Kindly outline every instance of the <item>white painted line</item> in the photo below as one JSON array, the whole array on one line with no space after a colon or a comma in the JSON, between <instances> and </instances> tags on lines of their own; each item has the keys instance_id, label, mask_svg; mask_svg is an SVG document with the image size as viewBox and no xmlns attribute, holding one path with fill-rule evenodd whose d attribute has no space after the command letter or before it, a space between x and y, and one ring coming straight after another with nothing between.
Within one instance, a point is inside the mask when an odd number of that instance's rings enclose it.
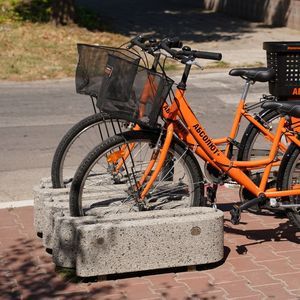
<instances>
[{"instance_id":1,"label":"white painted line","mask_svg":"<svg viewBox=\"0 0 300 300\"><path fill-rule=\"evenodd\" d=\"M0 209L9 208L13 208L29 206L33 206L34 202L33 200L21 200L19 201L14 201L4 202L0 202Z\"/></svg>"}]
</instances>

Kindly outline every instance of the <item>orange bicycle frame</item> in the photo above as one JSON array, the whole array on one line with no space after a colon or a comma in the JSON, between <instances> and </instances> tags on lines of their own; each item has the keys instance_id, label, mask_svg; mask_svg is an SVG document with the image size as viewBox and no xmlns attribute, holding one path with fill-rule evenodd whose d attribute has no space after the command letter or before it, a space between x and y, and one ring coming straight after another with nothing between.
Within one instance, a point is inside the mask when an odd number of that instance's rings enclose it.
<instances>
[{"instance_id":1,"label":"orange bicycle frame","mask_svg":"<svg viewBox=\"0 0 300 300\"><path fill-rule=\"evenodd\" d=\"M189 132L196 142L198 146L195 152L205 160L208 158L208 160L213 162L216 166L245 188L258 197L262 195L269 197L279 197L300 194L300 189L295 189L283 191L279 191L272 189L265 190L268 178L279 147L280 147L280 140L283 134L288 137L289 140L300 146L300 142L293 134L289 133L285 127L286 118L281 118L276 132L273 139L273 143L268 158L254 161L231 161L217 146L211 138L207 135L205 130L196 118L184 97L184 91L179 89L178 89L175 96L177 100L173 102L169 113L168 120L176 120L179 115L187 126ZM242 171L250 167L265 167L262 179L259 186L258 186ZM143 199L155 178L153 173L149 181L141 195ZM163 146L161 150L162 156L161 160L163 161L166 155L165 151L168 151L168 148ZM171 121L166 127L168 130L170 126L173 126ZM183 138L185 142L188 141L184 138L189 135L184 135Z\"/></svg>"}]
</instances>

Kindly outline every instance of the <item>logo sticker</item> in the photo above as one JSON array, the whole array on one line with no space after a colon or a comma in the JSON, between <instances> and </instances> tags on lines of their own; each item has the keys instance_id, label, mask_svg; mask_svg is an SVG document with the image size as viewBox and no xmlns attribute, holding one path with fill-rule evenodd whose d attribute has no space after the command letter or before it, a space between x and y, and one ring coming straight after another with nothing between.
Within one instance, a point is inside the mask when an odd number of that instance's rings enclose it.
<instances>
[{"instance_id":1,"label":"logo sticker","mask_svg":"<svg viewBox=\"0 0 300 300\"><path fill-rule=\"evenodd\" d=\"M293 95L299 95L300 97L300 88L294 88L292 94Z\"/></svg>"}]
</instances>

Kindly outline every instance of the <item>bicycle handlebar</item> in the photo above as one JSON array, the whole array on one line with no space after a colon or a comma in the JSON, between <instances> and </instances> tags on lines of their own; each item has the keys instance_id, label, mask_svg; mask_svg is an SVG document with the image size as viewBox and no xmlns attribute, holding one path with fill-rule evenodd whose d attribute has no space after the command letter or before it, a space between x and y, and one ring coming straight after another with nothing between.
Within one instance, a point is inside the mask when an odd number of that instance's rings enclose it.
<instances>
[{"instance_id":1,"label":"bicycle handlebar","mask_svg":"<svg viewBox=\"0 0 300 300\"><path fill-rule=\"evenodd\" d=\"M129 49L135 45L139 47L144 51L151 53L161 48L170 54L176 59L197 58L207 59L212 60L217 60L219 61L223 58L221 53L202 51L192 50L175 50L170 48L181 48L183 45L179 38L169 38L165 39L158 43L155 39L152 43L150 38L149 40L150 44L144 44L149 39L143 36L138 36L130 41Z\"/></svg>"},{"instance_id":2,"label":"bicycle handlebar","mask_svg":"<svg viewBox=\"0 0 300 300\"><path fill-rule=\"evenodd\" d=\"M148 38L145 36L137 36L130 41L130 46L129 44L128 48L132 48L135 45L139 47L143 50L149 52L153 52L161 48L160 42L158 42L154 39ZM183 44L182 43L179 39L180 38L169 38L166 42L169 48L181 48ZM150 44L145 44L145 43L148 39L149 43Z\"/></svg>"}]
</instances>

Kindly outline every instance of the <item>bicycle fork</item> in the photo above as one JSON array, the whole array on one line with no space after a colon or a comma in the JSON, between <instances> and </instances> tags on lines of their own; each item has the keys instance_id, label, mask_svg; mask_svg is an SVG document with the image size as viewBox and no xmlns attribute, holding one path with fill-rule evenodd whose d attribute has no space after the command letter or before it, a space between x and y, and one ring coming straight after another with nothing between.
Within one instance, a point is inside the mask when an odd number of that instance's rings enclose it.
<instances>
[{"instance_id":1,"label":"bicycle fork","mask_svg":"<svg viewBox=\"0 0 300 300\"><path fill-rule=\"evenodd\" d=\"M170 123L167 128L167 132L164 143L162 148L158 150L160 153L159 159L158 159L156 167L151 176L145 187L142 191L140 195L141 200L143 200L149 191L157 177L162 168L172 141L174 131L174 127L173 123ZM144 181L146 178L147 174L144 174L143 179ZM151 171L147 168L146 173L148 170L148 173ZM153 166L154 164L155 163L151 164ZM140 184L143 182L139 182Z\"/></svg>"}]
</instances>

